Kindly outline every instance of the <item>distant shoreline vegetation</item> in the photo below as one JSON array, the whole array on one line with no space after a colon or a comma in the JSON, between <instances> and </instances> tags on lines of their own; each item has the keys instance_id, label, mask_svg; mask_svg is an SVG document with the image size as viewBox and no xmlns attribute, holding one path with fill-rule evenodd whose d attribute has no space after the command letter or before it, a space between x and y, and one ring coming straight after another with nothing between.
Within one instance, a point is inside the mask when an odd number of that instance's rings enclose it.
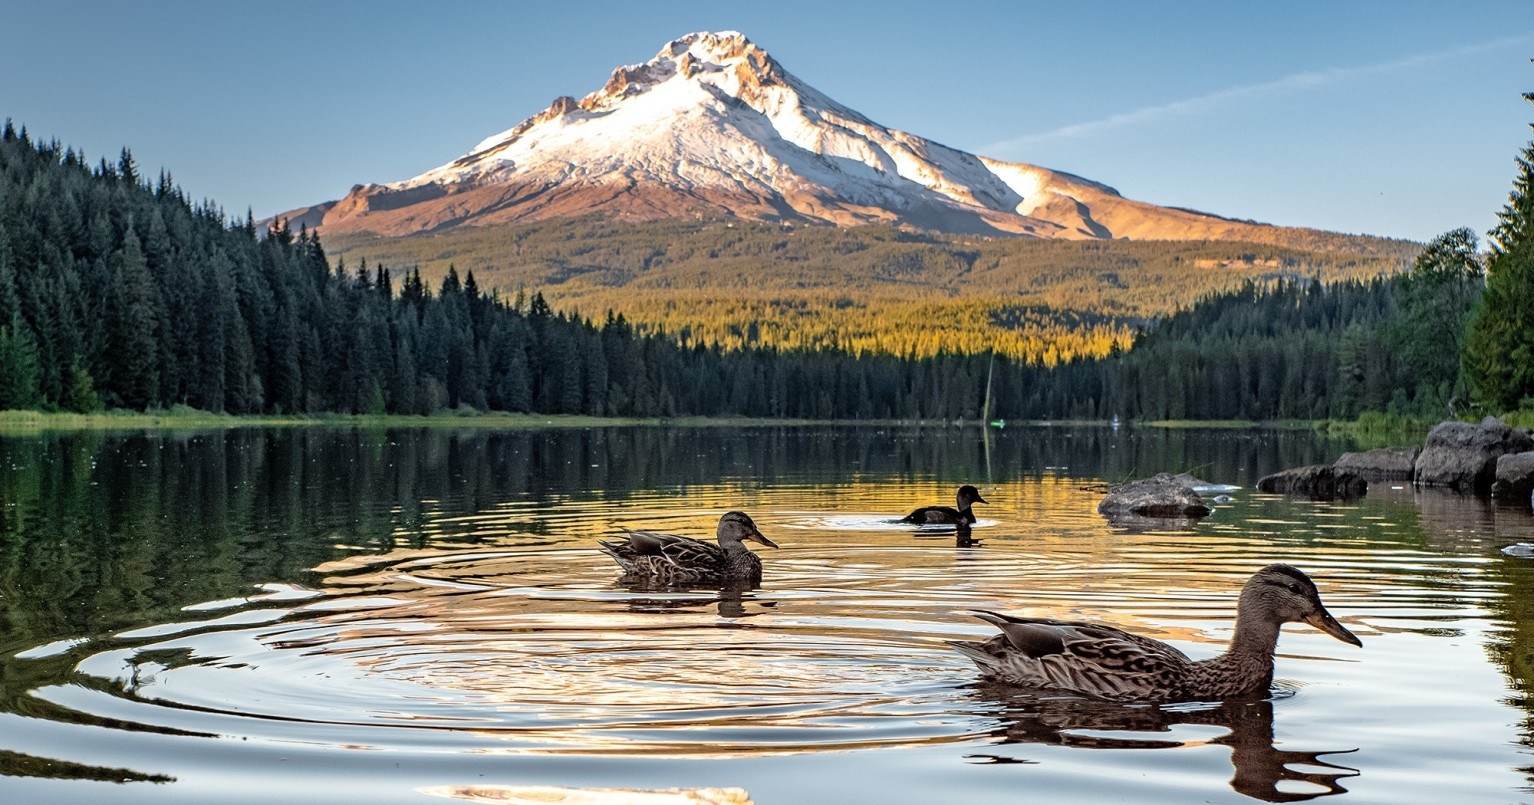
<instances>
[{"instance_id":1,"label":"distant shoreline vegetation","mask_svg":"<svg viewBox=\"0 0 1534 805\"><path fill-rule=\"evenodd\" d=\"M171 409L152 411L111 410L85 414L70 412L22 410L0 410L0 436L52 431L115 430L214 430L256 427L455 428L498 430L611 427L850 427L937 429L1019 428L1082 427L1097 428L1315 430L1333 435L1414 434L1424 433L1435 423L1425 419L1368 415L1355 422L1286 420L1265 422L1234 420L1168 420L1115 423L1110 420L1036 420L990 423L973 420L834 420L713 417L640 418L482 412L465 409L422 415L317 414L313 415L238 415L215 413L179 406Z\"/></svg>"}]
</instances>

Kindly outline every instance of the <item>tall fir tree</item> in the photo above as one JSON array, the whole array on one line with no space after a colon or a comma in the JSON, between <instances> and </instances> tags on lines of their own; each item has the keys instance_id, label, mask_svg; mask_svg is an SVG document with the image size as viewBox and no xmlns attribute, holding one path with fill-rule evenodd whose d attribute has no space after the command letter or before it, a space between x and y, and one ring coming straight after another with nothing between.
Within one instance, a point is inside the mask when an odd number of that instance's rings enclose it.
<instances>
[{"instance_id":1,"label":"tall fir tree","mask_svg":"<svg viewBox=\"0 0 1534 805\"><path fill-rule=\"evenodd\" d=\"M1480 307L1474 315L1465 338L1465 365L1472 390L1480 401L1499 412L1534 404L1534 140L1526 145L1516 160L1519 170L1507 203L1499 214L1499 224L1490 232L1491 252L1487 262L1487 280ZM1524 93L1524 99L1534 104L1534 93Z\"/></svg>"},{"instance_id":2,"label":"tall fir tree","mask_svg":"<svg viewBox=\"0 0 1534 805\"><path fill-rule=\"evenodd\" d=\"M160 405L160 380L159 329L161 319L159 293L151 277L137 235L130 229L125 236L122 249L112 256L111 289L107 300L106 343L103 369L96 375L104 378L102 394L109 405L141 410ZM124 167L131 167L131 157L124 153Z\"/></svg>"},{"instance_id":3,"label":"tall fir tree","mask_svg":"<svg viewBox=\"0 0 1534 805\"><path fill-rule=\"evenodd\" d=\"M6 325L0 325L0 410L18 410L36 408L41 400L39 389L40 363L37 342L30 327L18 313L14 313Z\"/></svg>"}]
</instances>

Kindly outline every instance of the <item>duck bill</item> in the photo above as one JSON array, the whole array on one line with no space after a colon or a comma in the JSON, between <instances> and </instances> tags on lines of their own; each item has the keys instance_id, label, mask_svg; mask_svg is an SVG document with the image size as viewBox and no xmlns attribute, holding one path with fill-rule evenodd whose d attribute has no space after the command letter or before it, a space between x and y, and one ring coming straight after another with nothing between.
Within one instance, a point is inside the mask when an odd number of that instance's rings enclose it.
<instances>
[{"instance_id":1,"label":"duck bill","mask_svg":"<svg viewBox=\"0 0 1534 805\"><path fill-rule=\"evenodd\" d=\"M769 539L758 531L754 531L747 538L769 547L778 548L778 544Z\"/></svg>"},{"instance_id":2,"label":"duck bill","mask_svg":"<svg viewBox=\"0 0 1534 805\"><path fill-rule=\"evenodd\" d=\"M988 502L982 497L977 494L974 501L975 502L988 504Z\"/></svg>"},{"instance_id":3,"label":"duck bill","mask_svg":"<svg viewBox=\"0 0 1534 805\"><path fill-rule=\"evenodd\" d=\"M1339 640L1360 647L1362 646L1361 640L1339 622L1327 611L1323 608L1305 618L1305 622Z\"/></svg>"}]
</instances>

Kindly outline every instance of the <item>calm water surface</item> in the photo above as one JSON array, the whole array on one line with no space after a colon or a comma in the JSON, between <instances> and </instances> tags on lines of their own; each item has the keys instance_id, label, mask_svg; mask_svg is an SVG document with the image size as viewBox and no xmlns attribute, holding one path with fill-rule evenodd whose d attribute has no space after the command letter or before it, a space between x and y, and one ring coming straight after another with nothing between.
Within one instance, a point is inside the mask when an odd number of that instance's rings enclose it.
<instances>
[{"instance_id":1,"label":"calm water surface","mask_svg":"<svg viewBox=\"0 0 1534 805\"><path fill-rule=\"evenodd\" d=\"M1362 503L1317 503L1253 494L1255 479L1280 468L1331 460L1350 446L1292 432L1009 429L985 444L976 429L779 428L709 429L639 428L513 432L282 429L189 434L77 435L0 439L0 802L435 802L447 797L495 799L512 786L647 788L741 786L759 803L1294 801L1335 795L1335 802L1534 802L1530 685L1534 677L1534 561L1503 555L1501 547L1534 539L1529 509L1376 485ZM981 685L972 664L942 642L991 634L966 608L1107 621L1173 642L1195 658L1217 654L1232 632L1235 596L1246 576L1269 561L1290 561L1313 575L1331 611L1365 642L1360 650L1301 625L1284 630L1273 700L1222 706L1132 707ZM618 569L593 546L621 525L710 537L720 512L744 508L782 549L764 549L765 584L747 593L635 591L614 584ZM1241 489L1198 524L1112 525L1095 514L1105 482L1181 469ZM949 502L958 483L976 483L987 498L973 544L889 522L917 504Z\"/></svg>"}]
</instances>

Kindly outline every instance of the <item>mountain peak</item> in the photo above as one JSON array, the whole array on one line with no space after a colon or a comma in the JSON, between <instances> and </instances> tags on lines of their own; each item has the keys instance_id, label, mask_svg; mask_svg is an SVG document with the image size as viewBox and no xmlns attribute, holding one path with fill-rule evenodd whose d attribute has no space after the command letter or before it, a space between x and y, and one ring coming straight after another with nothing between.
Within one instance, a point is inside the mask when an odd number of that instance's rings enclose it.
<instances>
[{"instance_id":1,"label":"mountain peak","mask_svg":"<svg viewBox=\"0 0 1534 805\"><path fill-rule=\"evenodd\" d=\"M743 33L700 31L673 39L647 62L617 67L602 87L582 97L561 96L543 111L485 140L459 159L400 183L360 186L339 202L316 206L304 221L331 230L403 234L469 225L492 225L598 213L619 219L730 218L808 221L835 225L890 224L957 233L1076 238L1222 238L1250 234L1251 225L1127 200L1105 185L1032 165L994 161L881 125L797 79Z\"/></svg>"},{"instance_id":2,"label":"mountain peak","mask_svg":"<svg viewBox=\"0 0 1534 805\"><path fill-rule=\"evenodd\" d=\"M589 113L609 109L618 102L645 92L673 79L706 83L735 98L747 100L763 87L784 84L786 74L771 56L741 33L734 31L718 32L695 32L671 41L646 63L617 67L603 88L584 97L577 104Z\"/></svg>"}]
</instances>

